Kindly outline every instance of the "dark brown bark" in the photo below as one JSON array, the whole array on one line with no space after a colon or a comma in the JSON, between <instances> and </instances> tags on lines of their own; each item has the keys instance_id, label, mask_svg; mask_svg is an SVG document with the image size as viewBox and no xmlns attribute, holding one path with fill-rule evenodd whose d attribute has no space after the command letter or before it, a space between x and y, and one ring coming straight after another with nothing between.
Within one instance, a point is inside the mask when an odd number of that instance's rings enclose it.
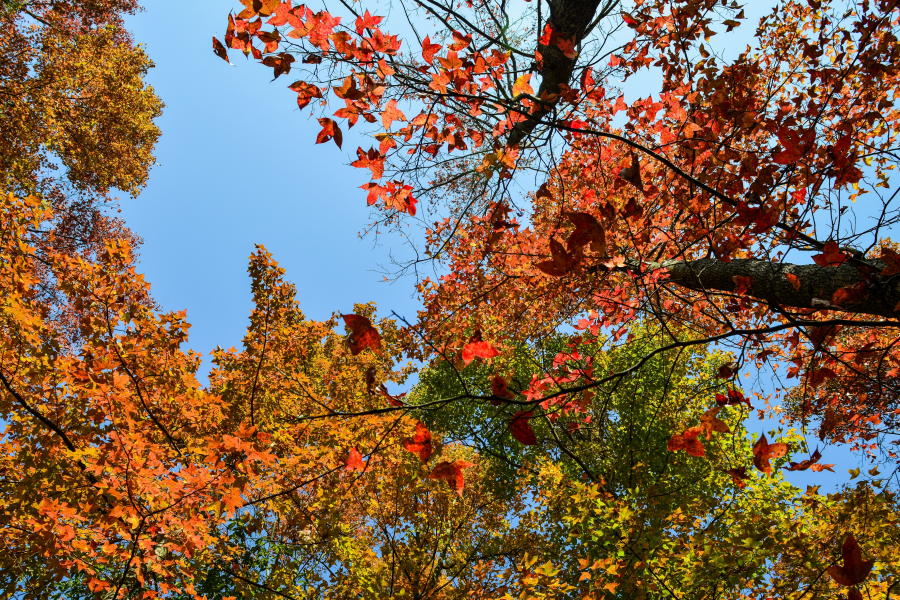
<instances>
[{"instance_id":1,"label":"dark brown bark","mask_svg":"<svg viewBox=\"0 0 900 600\"><path fill-rule=\"evenodd\" d=\"M832 267L786 264L754 259L737 259L727 263L710 258L691 261L670 261L649 265L651 270L668 269L670 282L695 291L734 292L736 287L734 276L753 277L747 295L775 306L790 308L837 308L846 313L895 318L900 317L894 310L900 302L900 275L886 278L874 275L867 280L857 267L848 264ZM834 307L828 305L838 290L861 283L865 283L866 296L858 302ZM800 280L800 289L795 289L785 274L792 274Z\"/></svg>"},{"instance_id":2,"label":"dark brown bark","mask_svg":"<svg viewBox=\"0 0 900 600\"><path fill-rule=\"evenodd\" d=\"M580 43L589 32L589 28L597 16L597 10L602 0L549 0L550 16L548 23L561 39L574 39L576 44ZM578 58L567 58L557 46L547 46L540 43L538 50L543 58L543 69L539 72L542 79L537 94L539 98L545 94L559 94L561 84L570 84ZM510 133L507 143L511 146L518 144L529 135L544 116L551 111L555 101L546 104L538 111L516 125ZM610 0L605 3L602 12L607 15L618 2Z\"/></svg>"}]
</instances>

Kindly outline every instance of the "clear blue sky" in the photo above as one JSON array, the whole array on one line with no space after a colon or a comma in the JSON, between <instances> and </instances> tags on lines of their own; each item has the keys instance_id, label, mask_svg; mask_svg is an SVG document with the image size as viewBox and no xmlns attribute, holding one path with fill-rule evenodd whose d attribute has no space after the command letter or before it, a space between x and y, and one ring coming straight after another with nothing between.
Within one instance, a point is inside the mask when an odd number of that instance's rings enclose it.
<instances>
[{"instance_id":1,"label":"clear blue sky","mask_svg":"<svg viewBox=\"0 0 900 600\"><path fill-rule=\"evenodd\" d=\"M137 199L121 198L122 215L129 226L144 238L139 269L152 284L152 293L166 311L187 309L191 327L189 346L207 355L216 345L240 347L251 304L246 262L256 243L264 244L298 287L298 296L307 318L326 319L335 311L350 312L354 302L377 301L381 316L393 310L414 320L417 303L412 297L413 285L408 279L389 285L374 269L388 261L386 248L373 248L373 239L360 240L357 232L369 221L364 192L357 187L368 181L367 172L347 166L349 153L357 147L352 137L345 141L343 153L333 143L314 145L318 124L296 108L295 94L286 87L296 79L289 74L270 84L272 71L232 51L233 68L215 56L211 49L212 34L222 39L229 10L240 5L236 2L203 0L198 2L176 3L147 3L145 11L127 20L127 25L157 65L148 78L167 107L158 123L162 133L148 187Z\"/></svg>"}]
</instances>

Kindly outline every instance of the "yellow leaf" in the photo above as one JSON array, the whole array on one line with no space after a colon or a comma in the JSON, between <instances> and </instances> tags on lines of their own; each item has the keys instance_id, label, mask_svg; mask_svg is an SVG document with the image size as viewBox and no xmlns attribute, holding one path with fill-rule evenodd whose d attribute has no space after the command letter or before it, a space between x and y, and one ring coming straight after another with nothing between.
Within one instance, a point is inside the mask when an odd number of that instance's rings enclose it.
<instances>
[{"instance_id":1,"label":"yellow leaf","mask_svg":"<svg viewBox=\"0 0 900 600\"><path fill-rule=\"evenodd\" d=\"M513 96L517 96L524 93L525 94L534 95L534 90L529 84L531 73L519 76L515 82L513 88Z\"/></svg>"}]
</instances>

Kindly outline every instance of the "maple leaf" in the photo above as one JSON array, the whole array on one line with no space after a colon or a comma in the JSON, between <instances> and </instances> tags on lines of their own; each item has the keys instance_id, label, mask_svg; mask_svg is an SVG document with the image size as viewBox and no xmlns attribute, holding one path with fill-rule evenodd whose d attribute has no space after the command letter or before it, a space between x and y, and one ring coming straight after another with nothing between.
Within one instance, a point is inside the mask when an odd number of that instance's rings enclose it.
<instances>
[{"instance_id":1,"label":"maple leaf","mask_svg":"<svg viewBox=\"0 0 900 600\"><path fill-rule=\"evenodd\" d=\"M289 89L298 93L297 100L298 108L303 109L310 103L313 98L322 98L322 92L317 86L301 81L297 81L290 85Z\"/></svg>"},{"instance_id":2,"label":"maple leaf","mask_svg":"<svg viewBox=\"0 0 900 600\"><path fill-rule=\"evenodd\" d=\"M670 451L684 450L689 455L702 458L706 456L703 446L698 437L704 430L700 427L694 427L688 429L682 433L673 435L670 439L666 447Z\"/></svg>"},{"instance_id":3,"label":"maple leaf","mask_svg":"<svg viewBox=\"0 0 900 600\"><path fill-rule=\"evenodd\" d=\"M890 248L882 247L881 259L887 266L878 273L883 277L889 277L895 275L900 274L900 254Z\"/></svg>"},{"instance_id":4,"label":"maple leaf","mask_svg":"<svg viewBox=\"0 0 900 600\"><path fill-rule=\"evenodd\" d=\"M381 341L378 331L372 326L371 322L368 318L354 314L347 314L342 316L346 326L350 329L351 333L347 340L352 355L355 356L367 348L380 355L382 354Z\"/></svg>"},{"instance_id":5,"label":"maple leaf","mask_svg":"<svg viewBox=\"0 0 900 600\"><path fill-rule=\"evenodd\" d=\"M707 440L711 439L712 433L730 433L730 430L726 423L718 418L717 415L721 408L719 405L706 411L701 417L701 423L700 427L705 434Z\"/></svg>"},{"instance_id":6,"label":"maple leaf","mask_svg":"<svg viewBox=\"0 0 900 600\"><path fill-rule=\"evenodd\" d=\"M837 243L833 241L829 241L824 245L823 253L819 254L813 255L813 259L816 264L823 267L828 267L839 266L848 260L849 256L843 253L840 249Z\"/></svg>"},{"instance_id":7,"label":"maple leaf","mask_svg":"<svg viewBox=\"0 0 900 600\"><path fill-rule=\"evenodd\" d=\"M509 428L510 432L515 439L524 445L533 445L537 444L537 438L529 422L534 412L533 410L517 412L510 423Z\"/></svg>"},{"instance_id":8,"label":"maple leaf","mask_svg":"<svg viewBox=\"0 0 900 600\"><path fill-rule=\"evenodd\" d=\"M524 74L518 77L514 83L512 91L513 96L517 97L522 94L534 95L534 91L529 83L531 76L530 72L529 74Z\"/></svg>"},{"instance_id":9,"label":"maple leaf","mask_svg":"<svg viewBox=\"0 0 900 600\"><path fill-rule=\"evenodd\" d=\"M791 284L795 291L799 291L801 286L801 282L799 278L795 275L791 273L785 273L785 277Z\"/></svg>"},{"instance_id":10,"label":"maple leaf","mask_svg":"<svg viewBox=\"0 0 900 600\"><path fill-rule=\"evenodd\" d=\"M728 390L727 396L722 394L717 393L715 397L716 403L721 406L727 405L732 406L742 403L746 403L749 408L753 408L748 398L746 398L740 390Z\"/></svg>"},{"instance_id":11,"label":"maple leaf","mask_svg":"<svg viewBox=\"0 0 900 600\"><path fill-rule=\"evenodd\" d=\"M812 468L813 471L830 470L834 466L833 464L827 465L823 465L817 464L821 458L821 454L817 448L811 455L810 458L800 462L799 463L791 462L789 466L784 466L783 468L790 471L803 471Z\"/></svg>"},{"instance_id":12,"label":"maple leaf","mask_svg":"<svg viewBox=\"0 0 900 600\"><path fill-rule=\"evenodd\" d=\"M861 584L866 580L874 565L876 559L870 559L866 561L862 560L861 550L858 543L852 533L847 535L842 547L842 551L843 565L834 565L828 568L828 573L837 584L845 586L852 586Z\"/></svg>"},{"instance_id":13,"label":"maple leaf","mask_svg":"<svg viewBox=\"0 0 900 600\"><path fill-rule=\"evenodd\" d=\"M465 365L468 365L477 357L488 360L500 354L490 343L482 340L480 332L476 333L463 348L462 353L462 358Z\"/></svg>"},{"instance_id":14,"label":"maple leaf","mask_svg":"<svg viewBox=\"0 0 900 600\"><path fill-rule=\"evenodd\" d=\"M214 52L216 56L220 57L228 63L231 64L227 54L227 51L224 45L214 36L212 39L213 47Z\"/></svg>"},{"instance_id":15,"label":"maple leaf","mask_svg":"<svg viewBox=\"0 0 900 600\"><path fill-rule=\"evenodd\" d=\"M788 450L788 445L784 443L769 444L765 434L762 434L753 447L753 462L755 467L766 475L770 475L772 471L770 459L785 456Z\"/></svg>"},{"instance_id":16,"label":"maple leaf","mask_svg":"<svg viewBox=\"0 0 900 600\"><path fill-rule=\"evenodd\" d=\"M399 394L395 396L390 394L386 386L382 383L377 388L380 395L386 398L391 406L398 407L402 407L406 405L399 399L406 395L405 393Z\"/></svg>"},{"instance_id":17,"label":"maple leaf","mask_svg":"<svg viewBox=\"0 0 900 600\"><path fill-rule=\"evenodd\" d=\"M563 276L570 272L577 267L582 258L581 248L577 246L572 252L568 252L564 246L555 239L551 239L549 244L551 253L551 260L536 263L535 267L550 276L559 277Z\"/></svg>"},{"instance_id":18,"label":"maple leaf","mask_svg":"<svg viewBox=\"0 0 900 600\"><path fill-rule=\"evenodd\" d=\"M382 113L382 122L385 129L389 129L391 125L394 121L408 121L404 114L397 107L397 101L393 99L387 103Z\"/></svg>"},{"instance_id":19,"label":"maple leaf","mask_svg":"<svg viewBox=\"0 0 900 600\"><path fill-rule=\"evenodd\" d=\"M743 295L748 293L749 289L752 284L753 280L753 276L739 276L738 275L731 277L735 285L734 293L739 295Z\"/></svg>"},{"instance_id":20,"label":"maple leaf","mask_svg":"<svg viewBox=\"0 0 900 600\"><path fill-rule=\"evenodd\" d=\"M432 435L428 428L420 422L417 422L414 436L403 441L403 445L406 450L418 455L422 463L427 463L433 451L432 444Z\"/></svg>"},{"instance_id":21,"label":"maple leaf","mask_svg":"<svg viewBox=\"0 0 900 600\"><path fill-rule=\"evenodd\" d=\"M463 469L474 466L474 463L461 460L451 462L447 461L438 463L434 468L429 475L429 479L436 480L445 480L451 488L455 490L460 497L463 495L464 484Z\"/></svg>"},{"instance_id":22,"label":"maple leaf","mask_svg":"<svg viewBox=\"0 0 900 600\"><path fill-rule=\"evenodd\" d=\"M383 175L385 157L380 154L376 149L372 148L367 152L360 147L357 150L358 159L352 162L351 166L359 168L367 168L371 170L372 175L372 179L380 179Z\"/></svg>"},{"instance_id":23,"label":"maple leaf","mask_svg":"<svg viewBox=\"0 0 900 600\"><path fill-rule=\"evenodd\" d=\"M424 60L427 64L431 64L433 60L434 56L443 46L439 44L432 44L428 36L426 36L422 43L422 55Z\"/></svg>"},{"instance_id":24,"label":"maple leaf","mask_svg":"<svg viewBox=\"0 0 900 600\"><path fill-rule=\"evenodd\" d=\"M452 34L453 43L449 46L449 50L457 52L466 48L471 44L473 38L471 34L465 34L465 35L458 31L453 31Z\"/></svg>"},{"instance_id":25,"label":"maple leaf","mask_svg":"<svg viewBox=\"0 0 900 600\"><path fill-rule=\"evenodd\" d=\"M502 376L496 373L491 380L491 391L492 395L498 398L511 399L515 397L515 394L509 389L507 380ZM496 400L491 403L500 404L503 402Z\"/></svg>"},{"instance_id":26,"label":"maple leaf","mask_svg":"<svg viewBox=\"0 0 900 600\"><path fill-rule=\"evenodd\" d=\"M322 129L317 136L316 140L316 144L323 143L333 139L338 148L341 148L342 140L342 133L336 122L328 118L319 118L318 121L322 127Z\"/></svg>"},{"instance_id":27,"label":"maple leaf","mask_svg":"<svg viewBox=\"0 0 900 600\"><path fill-rule=\"evenodd\" d=\"M747 468L745 467L740 467L738 468L733 468L726 471L727 474L731 475L734 485L740 489L745 488L750 477L746 472Z\"/></svg>"},{"instance_id":28,"label":"maple leaf","mask_svg":"<svg viewBox=\"0 0 900 600\"><path fill-rule=\"evenodd\" d=\"M606 233L604 229L592 214L582 212L564 212L563 214L577 227L570 236L567 242L567 250L571 253L575 248L587 246L589 243L592 250L604 256L607 255Z\"/></svg>"},{"instance_id":29,"label":"maple leaf","mask_svg":"<svg viewBox=\"0 0 900 600\"><path fill-rule=\"evenodd\" d=\"M346 471L365 471L367 463L362 460L362 456L358 448L354 447L349 452L344 461Z\"/></svg>"},{"instance_id":30,"label":"maple leaf","mask_svg":"<svg viewBox=\"0 0 900 600\"><path fill-rule=\"evenodd\" d=\"M372 16L367 9L364 14L356 19L355 24L356 33L361 35L365 29L375 29L383 19L383 17L377 16Z\"/></svg>"},{"instance_id":31,"label":"maple leaf","mask_svg":"<svg viewBox=\"0 0 900 600\"><path fill-rule=\"evenodd\" d=\"M863 301L868 295L867 286L866 282L862 281L852 285L843 287L835 291L831 300L831 304L835 306L839 306L858 303Z\"/></svg>"},{"instance_id":32,"label":"maple leaf","mask_svg":"<svg viewBox=\"0 0 900 600\"><path fill-rule=\"evenodd\" d=\"M620 169L617 176L628 182L640 191L643 191L643 187L640 164L637 155L632 152L631 155L631 162L629 166Z\"/></svg>"}]
</instances>

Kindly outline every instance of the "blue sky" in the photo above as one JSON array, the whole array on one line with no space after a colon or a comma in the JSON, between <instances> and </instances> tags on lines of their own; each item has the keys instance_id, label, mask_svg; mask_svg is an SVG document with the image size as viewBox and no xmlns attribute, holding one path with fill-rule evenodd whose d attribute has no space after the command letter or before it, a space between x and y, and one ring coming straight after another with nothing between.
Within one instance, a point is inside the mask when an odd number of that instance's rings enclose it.
<instances>
[{"instance_id":1,"label":"blue sky","mask_svg":"<svg viewBox=\"0 0 900 600\"><path fill-rule=\"evenodd\" d=\"M223 36L228 11L239 3L205 1L178 3L148 3L144 12L128 19L127 25L157 65L147 77L167 106L158 124L163 133L156 150L157 162L146 189L137 199L121 198L122 215L129 226L144 238L139 267L152 284L153 294L165 310L187 310L191 326L189 346L206 354L217 345L239 347L251 305L247 261L256 243L263 244L287 271L287 278L297 285L299 299L308 318L326 319L335 311L350 312L354 302L377 301L382 316L392 310L414 319L416 307L409 279L389 285L374 268L388 261L386 247L374 248L372 239L359 240L358 231L369 221L364 192L357 187L369 180L361 170L347 166L347 155L332 144L314 145L319 125L308 117L309 109L300 114L288 85L295 80L289 74L270 84L271 70L232 52L232 68L211 53L211 35ZM356 149L351 139L343 149Z\"/></svg>"}]
</instances>

